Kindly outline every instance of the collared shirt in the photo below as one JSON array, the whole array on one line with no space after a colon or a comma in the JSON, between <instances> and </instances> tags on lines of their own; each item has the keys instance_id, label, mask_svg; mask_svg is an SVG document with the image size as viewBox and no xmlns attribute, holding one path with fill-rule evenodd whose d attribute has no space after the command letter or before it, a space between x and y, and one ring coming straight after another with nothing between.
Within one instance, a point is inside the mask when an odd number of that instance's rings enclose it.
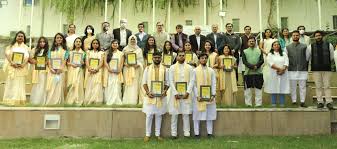
<instances>
[{"instance_id":1,"label":"collared shirt","mask_svg":"<svg viewBox=\"0 0 337 149\"><path fill-rule=\"evenodd\" d=\"M144 32L139 32L139 37L141 42L143 39L143 37L147 34Z\"/></svg>"},{"instance_id":2,"label":"collared shirt","mask_svg":"<svg viewBox=\"0 0 337 149\"><path fill-rule=\"evenodd\" d=\"M127 37L126 29L120 29L120 38L121 42L120 40L120 46L126 46L127 44L126 40L128 39L126 39Z\"/></svg>"},{"instance_id":3,"label":"collared shirt","mask_svg":"<svg viewBox=\"0 0 337 149\"><path fill-rule=\"evenodd\" d=\"M102 32L96 35L96 40L97 38L100 42L102 48L104 49L108 49L110 47L111 43L111 42L113 39L113 34L111 33L106 32Z\"/></svg>"},{"instance_id":4,"label":"collared shirt","mask_svg":"<svg viewBox=\"0 0 337 149\"><path fill-rule=\"evenodd\" d=\"M216 40L217 42L217 34L215 33L213 33L214 39L214 43L216 50L218 48L216 42L217 44Z\"/></svg>"},{"instance_id":5,"label":"collared shirt","mask_svg":"<svg viewBox=\"0 0 337 149\"><path fill-rule=\"evenodd\" d=\"M198 51L200 48L200 35L196 35L196 38L198 46Z\"/></svg>"},{"instance_id":6,"label":"collared shirt","mask_svg":"<svg viewBox=\"0 0 337 149\"><path fill-rule=\"evenodd\" d=\"M165 32L155 32L153 35L156 41L156 45L158 49L162 49L164 45L165 41L169 40L169 34Z\"/></svg>"}]
</instances>

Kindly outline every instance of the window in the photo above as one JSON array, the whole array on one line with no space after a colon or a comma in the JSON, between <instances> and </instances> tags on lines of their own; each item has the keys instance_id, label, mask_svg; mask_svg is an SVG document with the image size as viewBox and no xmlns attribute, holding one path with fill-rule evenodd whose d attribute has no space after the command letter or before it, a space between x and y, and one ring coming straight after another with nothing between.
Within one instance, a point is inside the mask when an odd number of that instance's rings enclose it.
<instances>
[{"instance_id":1,"label":"window","mask_svg":"<svg viewBox=\"0 0 337 149\"><path fill-rule=\"evenodd\" d=\"M288 17L281 17L281 28L288 28Z\"/></svg>"},{"instance_id":2,"label":"window","mask_svg":"<svg viewBox=\"0 0 337 149\"><path fill-rule=\"evenodd\" d=\"M337 27L337 15L334 15L333 18L333 29L335 29L336 31Z\"/></svg>"},{"instance_id":3,"label":"window","mask_svg":"<svg viewBox=\"0 0 337 149\"><path fill-rule=\"evenodd\" d=\"M23 0L24 7L25 6L31 6L32 4L32 0ZM36 6L39 0L34 0L34 5Z\"/></svg>"},{"instance_id":4,"label":"window","mask_svg":"<svg viewBox=\"0 0 337 149\"><path fill-rule=\"evenodd\" d=\"M240 28L240 19L232 19L233 29L234 32L239 32Z\"/></svg>"},{"instance_id":5,"label":"window","mask_svg":"<svg viewBox=\"0 0 337 149\"><path fill-rule=\"evenodd\" d=\"M26 27L26 36L29 37L30 35L30 31L31 27L32 26L28 25Z\"/></svg>"},{"instance_id":6,"label":"window","mask_svg":"<svg viewBox=\"0 0 337 149\"><path fill-rule=\"evenodd\" d=\"M147 22L143 22L144 26L144 32L148 33L149 29L148 31L148 22L146 21Z\"/></svg>"},{"instance_id":7,"label":"window","mask_svg":"<svg viewBox=\"0 0 337 149\"><path fill-rule=\"evenodd\" d=\"M191 20L185 20L186 27L187 26L192 26L193 25L193 21Z\"/></svg>"},{"instance_id":8,"label":"window","mask_svg":"<svg viewBox=\"0 0 337 149\"><path fill-rule=\"evenodd\" d=\"M63 33L63 34L67 34L68 32L68 24L63 24L63 29L62 27Z\"/></svg>"}]
</instances>

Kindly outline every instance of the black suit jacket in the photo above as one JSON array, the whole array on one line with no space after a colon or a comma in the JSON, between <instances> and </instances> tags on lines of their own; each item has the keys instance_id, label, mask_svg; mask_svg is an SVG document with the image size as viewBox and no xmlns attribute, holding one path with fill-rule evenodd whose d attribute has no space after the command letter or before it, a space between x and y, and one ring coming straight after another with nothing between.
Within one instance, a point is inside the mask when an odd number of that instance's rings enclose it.
<instances>
[{"instance_id":1,"label":"black suit jacket","mask_svg":"<svg viewBox=\"0 0 337 149\"><path fill-rule=\"evenodd\" d=\"M206 36L202 35L200 35L200 46L198 46L197 39L196 40L196 35L194 34L190 36L189 35L189 40L191 44L192 48L194 51L195 52L199 50L202 50L204 48L204 44L206 40Z\"/></svg>"},{"instance_id":2,"label":"black suit jacket","mask_svg":"<svg viewBox=\"0 0 337 149\"><path fill-rule=\"evenodd\" d=\"M113 30L114 39L117 39L119 41L119 45L121 40L120 37L121 39L120 32L120 28L117 28ZM126 35L127 33L126 42L128 45L128 39L132 34L132 32L130 30L126 29Z\"/></svg>"},{"instance_id":3,"label":"black suit jacket","mask_svg":"<svg viewBox=\"0 0 337 149\"><path fill-rule=\"evenodd\" d=\"M224 42L223 35L219 33L216 33L217 37L216 44L214 41L214 33L211 33L206 36L208 40L209 40L215 45L217 45L215 47L219 48L223 45L220 45Z\"/></svg>"}]
</instances>

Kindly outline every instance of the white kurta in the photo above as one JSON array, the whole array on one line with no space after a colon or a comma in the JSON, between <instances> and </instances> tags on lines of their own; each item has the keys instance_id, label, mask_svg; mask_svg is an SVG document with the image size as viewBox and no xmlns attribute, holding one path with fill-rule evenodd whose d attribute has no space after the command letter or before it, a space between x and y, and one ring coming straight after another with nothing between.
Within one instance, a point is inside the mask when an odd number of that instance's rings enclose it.
<instances>
[{"instance_id":1,"label":"white kurta","mask_svg":"<svg viewBox=\"0 0 337 149\"><path fill-rule=\"evenodd\" d=\"M41 105L45 103L46 99L46 90L47 72L46 70L35 70L34 71L35 67L34 65L32 68L32 79L35 73L38 76L36 76L38 81L36 83L32 81L33 86L32 87L30 99L30 102L35 105ZM42 49L38 55L39 56L43 56L43 54L44 50ZM36 49L34 49L32 54L32 58L33 57L36 51Z\"/></svg>"},{"instance_id":2,"label":"white kurta","mask_svg":"<svg viewBox=\"0 0 337 149\"><path fill-rule=\"evenodd\" d=\"M217 113L216 112L216 102L215 100L211 103L209 105L208 103L205 111L198 111L197 106L197 96L199 95L197 85L197 80L196 67L193 72L194 84L194 89L193 87L194 92L193 105L193 120L216 120ZM216 76L214 70L208 67L206 68L211 70L211 85L212 91L211 89L212 95L216 95Z\"/></svg>"},{"instance_id":3,"label":"white kurta","mask_svg":"<svg viewBox=\"0 0 337 149\"><path fill-rule=\"evenodd\" d=\"M269 93L280 94L289 94L290 92L290 84L288 76L288 72L287 69L283 75L278 75L275 69L271 69L272 65L276 65L276 66L281 68L289 65L289 60L287 55L284 51L283 54L283 56L279 56L281 55L277 52L274 52L274 54L270 53L269 53L267 57L268 65L270 67L269 71L269 75L270 79L268 83L267 83L265 88L265 92Z\"/></svg>"},{"instance_id":4,"label":"white kurta","mask_svg":"<svg viewBox=\"0 0 337 149\"><path fill-rule=\"evenodd\" d=\"M121 97L122 97L121 92L121 82L124 80L119 80L119 74L117 73L112 73L108 72L107 83L107 87L105 87L104 98L104 100L107 105L118 104L122 104ZM118 59L118 66L121 61L121 59L123 55L123 53L119 51L118 50L115 54L114 52L112 58L114 59ZM111 67L111 63L109 63L110 68Z\"/></svg>"},{"instance_id":5,"label":"white kurta","mask_svg":"<svg viewBox=\"0 0 337 149\"><path fill-rule=\"evenodd\" d=\"M334 52L334 57L336 68L337 71L337 48Z\"/></svg>"},{"instance_id":6,"label":"white kurta","mask_svg":"<svg viewBox=\"0 0 337 149\"><path fill-rule=\"evenodd\" d=\"M187 85L187 93L189 93L189 96L191 100L195 99L194 98L193 91L194 80L193 73L193 67L187 64L179 64L178 61L176 64L171 66L169 70L170 93L171 96L170 96L168 104L169 104L169 108L168 109L170 114L174 115L177 114L191 114L192 112L192 101L188 101L189 100L185 99L178 100L179 102L179 107L175 107L174 105L175 97L178 93L175 86L176 82L185 82L187 76L185 76L185 74L184 65L187 65L185 66L189 69L186 71L190 72L189 81ZM179 67L180 72L178 72L179 76L178 77L179 80L175 80L175 73L177 68L175 67Z\"/></svg>"},{"instance_id":7,"label":"white kurta","mask_svg":"<svg viewBox=\"0 0 337 149\"><path fill-rule=\"evenodd\" d=\"M167 97L159 98L156 100L162 100L162 102L161 107L157 107L157 105L156 104L152 104L148 103L148 98L149 97L145 96L143 102L143 107L142 112L143 112L148 115L149 114L163 115L164 114L167 112ZM148 83L148 78L150 78L152 77L147 75L152 75L148 72L150 65L148 68L147 66L143 74L142 85L147 84L150 91L150 85ZM169 72L165 71L164 85L165 85L169 86L168 73Z\"/></svg>"},{"instance_id":8,"label":"white kurta","mask_svg":"<svg viewBox=\"0 0 337 149\"><path fill-rule=\"evenodd\" d=\"M264 83L267 84L270 80L270 68L268 64L268 62L265 55L264 56L264 61L263 68L262 72L263 70L263 75ZM267 53L269 53L272 47L272 43L275 41L277 41L277 39L270 38L268 39L263 39L263 50Z\"/></svg>"}]
</instances>

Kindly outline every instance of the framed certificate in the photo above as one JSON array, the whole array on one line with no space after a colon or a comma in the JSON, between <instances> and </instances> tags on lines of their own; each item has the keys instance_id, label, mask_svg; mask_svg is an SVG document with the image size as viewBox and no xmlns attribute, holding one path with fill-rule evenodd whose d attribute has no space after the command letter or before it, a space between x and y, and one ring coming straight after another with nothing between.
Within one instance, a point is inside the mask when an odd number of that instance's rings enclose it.
<instances>
[{"instance_id":1,"label":"framed certificate","mask_svg":"<svg viewBox=\"0 0 337 149\"><path fill-rule=\"evenodd\" d=\"M99 65L99 61L101 61L97 58L90 58L89 61L89 66L92 68L97 69Z\"/></svg>"},{"instance_id":2,"label":"framed certificate","mask_svg":"<svg viewBox=\"0 0 337 149\"><path fill-rule=\"evenodd\" d=\"M226 71L230 71L228 72L232 71L232 58L224 58L223 60L224 70Z\"/></svg>"},{"instance_id":3,"label":"framed certificate","mask_svg":"<svg viewBox=\"0 0 337 149\"><path fill-rule=\"evenodd\" d=\"M147 65L151 65L153 62L153 53L148 53L147 56Z\"/></svg>"},{"instance_id":4,"label":"framed certificate","mask_svg":"<svg viewBox=\"0 0 337 149\"><path fill-rule=\"evenodd\" d=\"M51 62L52 69L56 70L61 69L62 63L62 59L60 58L53 58L52 57Z\"/></svg>"},{"instance_id":5,"label":"framed certificate","mask_svg":"<svg viewBox=\"0 0 337 149\"><path fill-rule=\"evenodd\" d=\"M81 65L81 61L82 59L83 53L74 52L72 56L72 62L71 63L75 65Z\"/></svg>"},{"instance_id":6,"label":"framed certificate","mask_svg":"<svg viewBox=\"0 0 337 149\"><path fill-rule=\"evenodd\" d=\"M151 81L151 91L155 97L160 97L162 96L163 86L163 82L161 81Z\"/></svg>"},{"instance_id":7,"label":"framed certificate","mask_svg":"<svg viewBox=\"0 0 337 149\"><path fill-rule=\"evenodd\" d=\"M36 59L35 70L46 70L46 60L47 60L45 56L37 56Z\"/></svg>"},{"instance_id":8,"label":"framed certificate","mask_svg":"<svg viewBox=\"0 0 337 149\"><path fill-rule=\"evenodd\" d=\"M137 57L136 53L127 53L126 57L126 61L128 65L136 65L137 63Z\"/></svg>"},{"instance_id":9,"label":"framed certificate","mask_svg":"<svg viewBox=\"0 0 337 149\"><path fill-rule=\"evenodd\" d=\"M25 53L17 52L13 52L12 55L12 62L15 64L23 64L24 54Z\"/></svg>"},{"instance_id":10,"label":"framed certificate","mask_svg":"<svg viewBox=\"0 0 337 149\"><path fill-rule=\"evenodd\" d=\"M173 60L172 55L166 55L168 54L164 55L163 61L164 65L168 67L172 65Z\"/></svg>"},{"instance_id":11,"label":"framed certificate","mask_svg":"<svg viewBox=\"0 0 337 149\"><path fill-rule=\"evenodd\" d=\"M210 101L211 99L211 86L209 85L201 85L200 88L200 100L203 101Z\"/></svg>"},{"instance_id":12,"label":"framed certificate","mask_svg":"<svg viewBox=\"0 0 337 149\"><path fill-rule=\"evenodd\" d=\"M118 66L119 62L118 64L119 59L115 58L112 58L110 62L110 66L109 64L110 68L110 70L111 68L113 72L118 72Z\"/></svg>"},{"instance_id":13,"label":"framed certificate","mask_svg":"<svg viewBox=\"0 0 337 149\"><path fill-rule=\"evenodd\" d=\"M176 82L175 86L179 96L182 96L186 94L187 90L187 82Z\"/></svg>"},{"instance_id":14,"label":"framed certificate","mask_svg":"<svg viewBox=\"0 0 337 149\"><path fill-rule=\"evenodd\" d=\"M192 62L193 56L193 54L191 53L186 53L185 58L186 63L188 63Z\"/></svg>"}]
</instances>

